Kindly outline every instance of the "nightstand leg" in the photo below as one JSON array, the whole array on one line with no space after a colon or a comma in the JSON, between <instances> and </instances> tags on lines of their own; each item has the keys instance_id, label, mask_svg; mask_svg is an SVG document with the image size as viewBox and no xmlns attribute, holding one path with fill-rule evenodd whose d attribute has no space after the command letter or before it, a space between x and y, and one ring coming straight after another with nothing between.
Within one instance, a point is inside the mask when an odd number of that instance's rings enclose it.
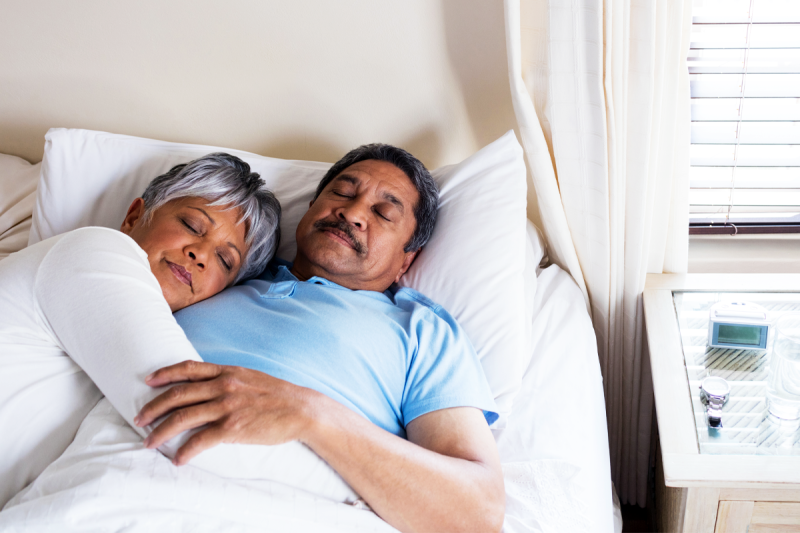
<instances>
[{"instance_id":1,"label":"nightstand leg","mask_svg":"<svg viewBox=\"0 0 800 533\"><path fill-rule=\"evenodd\" d=\"M715 533L715 527L720 496L720 489L713 488L683 487L666 487L664 478L660 450L656 454L655 490L656 494L656 528L659 533Z\"/></svg>"},{"instance_id":2,"label":"nightstand leg","mask_svg":"<svg viewBox=\"0 0 800 533\"><path fill-rule=\"evenodd\" d=\"M720 490L711 488L697 488L663 487L657 489L657 522L656 526L659 533L716 533L715 529Z\"/></svg>"},{"instance_id":3,"label":"nightstand leg","mask_svg":"<svg viewBox=\"0 0 800 533\"><path fill-rule=\"evenodd\" d=\"M687 489L686 508L684 516L684 522L683 533L714 533L719 501L720 490L713 488L703 488L691 487Z\"/></svg>"},{"instance_id":4,"label":"nightstand leg","mask_svg":"<svg viewBox=\"0 0 800 533\"><path fill-rule=\"evenodd\" d=\"M754 501L720 501L715 532L716 533L747 533L753 515L754 505Z\"/></svg>"}]
</instances>

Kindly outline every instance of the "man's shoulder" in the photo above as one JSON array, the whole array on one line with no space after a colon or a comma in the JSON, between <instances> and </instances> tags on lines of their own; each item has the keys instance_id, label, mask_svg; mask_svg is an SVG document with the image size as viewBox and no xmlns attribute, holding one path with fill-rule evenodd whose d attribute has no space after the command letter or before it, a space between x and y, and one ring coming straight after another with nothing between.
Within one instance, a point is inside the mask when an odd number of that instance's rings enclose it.
<instances>
[{"instance_id":1,"label":"man's shoulder","mask_svg":"<svg viewBox=\"0 0 800 533\"><path fill-rule=\"evenodd\" d=\"M393 300L396 305L410 312L419 316L428 322L433 322L442 325L446 324L451 329L459 329L458 321L451 315L447 309L427 296L412 288L394 285L391 290L393 293Z\"/></svg>"},{"instance_id":2,"label":"man's shoulder","mask_svg":"<svg viewBox=\"0 0 800 533\"><path fill-rule=\"evenodd\" d=\"M443 310L442 306L435 302L427 296L412 288L408 287L393 285L390 291L394 298L395 302L406 302L424 307L431 310L434 314L438 314L439 310Z\"/></svg>"}]
</instances>

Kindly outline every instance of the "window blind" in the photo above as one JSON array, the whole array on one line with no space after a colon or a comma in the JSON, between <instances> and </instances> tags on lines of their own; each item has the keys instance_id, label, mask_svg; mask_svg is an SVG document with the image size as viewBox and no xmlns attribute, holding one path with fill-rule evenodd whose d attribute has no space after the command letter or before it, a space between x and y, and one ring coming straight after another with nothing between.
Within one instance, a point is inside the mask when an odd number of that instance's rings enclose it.
<instances>
[{"instance_id":1,"label":"window blind","mask_svg":"<svg viewBox=\"0 0 800 533\"><path fill-rule=\"evenodd\" d=\"M753 233L800 232L800 0L694 0L690 50L688 58L691 102L690 233Z\"/></svg>"}]
</instances>

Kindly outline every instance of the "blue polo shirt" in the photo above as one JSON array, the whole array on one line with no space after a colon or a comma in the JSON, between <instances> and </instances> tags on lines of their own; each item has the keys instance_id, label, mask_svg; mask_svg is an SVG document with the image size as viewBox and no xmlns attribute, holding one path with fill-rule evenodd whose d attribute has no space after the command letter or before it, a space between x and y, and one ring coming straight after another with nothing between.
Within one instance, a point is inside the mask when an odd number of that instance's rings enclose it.
<instances>
[{"instance_id":1,"label":"blue polo shirt","mask_svg":"<svg viewBox=\"0 0 800 533\"><path fill-rule=\"evenodd\" d=\"M322 393L338 401L389 432L405 438L405 426L412 420L426 413L445 408L467 406L482 409L489 424L497 418L495 404L475 350L459 325L443 308L412 289L400 288L382 293L373 291L353 291L317 276L301 283L284 265L272 265L259 278L229 289L214 297L177 312L175 317L204 361L217 364L247 367Z\"/></svg>"}]
</instances>

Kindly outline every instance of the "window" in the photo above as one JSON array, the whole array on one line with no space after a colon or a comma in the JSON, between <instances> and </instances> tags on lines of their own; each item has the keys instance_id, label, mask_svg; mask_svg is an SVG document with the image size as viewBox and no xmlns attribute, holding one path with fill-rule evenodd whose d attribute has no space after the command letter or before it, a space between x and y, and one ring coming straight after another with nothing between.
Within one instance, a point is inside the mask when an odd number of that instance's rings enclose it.
<instances>
[{"instance_id":1,"label":"window","mask_svg":"<svg viewBox=\"0 0 800 533\"><path fill-rule=\"evenodd\" d=\"M731 234L800 232L800 0L694 0L690 50L688 58L691 94L690 234L722 233Z\"/></svg>"}]
</instances>

